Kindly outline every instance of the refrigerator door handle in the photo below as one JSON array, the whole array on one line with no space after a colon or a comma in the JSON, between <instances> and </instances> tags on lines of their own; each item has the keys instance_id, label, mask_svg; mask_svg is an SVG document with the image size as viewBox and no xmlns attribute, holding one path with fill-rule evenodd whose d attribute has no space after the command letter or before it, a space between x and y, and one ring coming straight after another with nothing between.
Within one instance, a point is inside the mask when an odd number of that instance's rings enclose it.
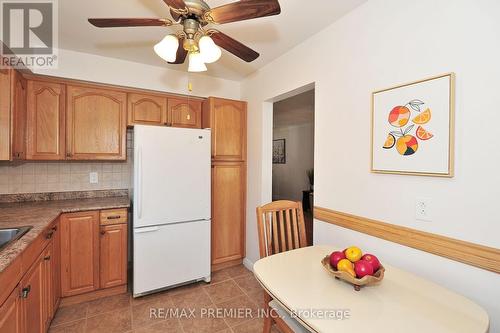
<instances>
[{"instance_id":1,"label":"refrigerator door handle","mask_svg":"<svg viewBox=\"0 0 500 333\"><path fill-rule=\"evenodd\" d=\"M141 147L138 147L137 157L138 155L137 174L138 178L137 182L138 190L138 194L139 194L137 199L138 217L139 219L142 218L142 194L143 196L142 189L142 152Z\"/></svg>"},{"instance_id":2,"label":"refrigerator door handle","mask_svg":"<svg viewBox=\"0 0 500 333\"><path fill-rule=\"evenodd\" d=\"M134 232L137 233L143 233L152 232L160 230L160 228L158 227L147 227L145 228L135 229Z\"/></svg>"}]
</instances>

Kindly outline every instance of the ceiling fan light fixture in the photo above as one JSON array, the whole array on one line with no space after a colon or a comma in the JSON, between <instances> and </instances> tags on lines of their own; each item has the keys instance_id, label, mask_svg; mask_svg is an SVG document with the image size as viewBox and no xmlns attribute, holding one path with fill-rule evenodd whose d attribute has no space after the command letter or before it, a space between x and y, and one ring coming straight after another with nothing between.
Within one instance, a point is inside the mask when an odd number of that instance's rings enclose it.
<instances>
[{"instance_id":1,"label":"ceiling fan light fixture","mask_svg":"<svg viewBox=\"0 0 500 333\"><path fill-rule=\"evenodd\" d=\"M153 47L156 54L164 60L168 62L175 62L176 60L177 50L179 46L179 42L178 38L174 35L168 35Z\"/></svg>"},{"instance_id":2,"label":"ceiling fan light fixture","mask_svg":"<svg viewBox=\"0 0 500 333\"><path fill-rule=\"evenodd\" d=\"M203 58L200 52L190 52L189 55L189 64L188 71L191 72L202 72L207 71L207 68L203 60Z\"/></svg>"},{"instance_id":3,"label":"ceiling fan light fixture","mask_svg":"<svg viewBox=\"0 0 500 333\"><path fill-rule=\"evenodd\" d=\"M207 36L204 36L200 38L199 42L199 46L200 52L204 62L207 63L213 63L220 59L222 52L220 48L216 45L211 37Z\"/></svg>"}]
</instances>

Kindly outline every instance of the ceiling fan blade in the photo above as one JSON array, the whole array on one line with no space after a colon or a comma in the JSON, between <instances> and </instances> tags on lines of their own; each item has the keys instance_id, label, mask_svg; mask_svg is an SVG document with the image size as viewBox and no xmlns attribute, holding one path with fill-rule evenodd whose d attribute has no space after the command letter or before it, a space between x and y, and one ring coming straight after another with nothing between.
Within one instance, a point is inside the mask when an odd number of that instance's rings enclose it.
<instances>
[{"instance_id":1,"label":"ceiling fan blade","mask_svg":"<svg viewBox=\"0 0 500 333\"><path fill-rule=\"evenodd\" d=\"M182 9L186 8L186 4L185 4L184 0L163 0L165 4L172 8L177 9Z\"/></svg>"},{"instance_id":2,"label":"ceiling fan blade","mask_svg":"<svg viewBox=\"0 0 500 333\"><path fill-rule=\"evenodd\" d=\"M160 19L138 18L89 18L88 21L93 25L100 28L119 27L149 26L168 26L172 25L172 21L168 19Z\"/></svg>"},{"instance_id":3,"label":"ceiling fan blade","mask_svg":"<svg viewBox=\"0 0 500 333\"><path fill-rule=\"evenodd\" d=\"M259 53L246 46L238 41L219 31L213 31L211 37L215 43L215 44L231 53L236 56L247 62L251 62L259 57Z\"/></svg>"},{"instance_id":4,"label":"ceiling fan blade","mask_svg":"<svg viewBox=\"0 0 500 333\"><path fill-rule=\"evenodd\" d=\"M243 0L214 8L205 13L206 17L214 23L220 24L233 22L281 14L281 9L278 0Z\"/></svg>"},{"instance_id":5,"label":"ceiling fan blade","mask_svg":"<svg viewBox=\"0 0 500 333\"><path fill-rule=\"evenodd\" d=\"M171 64L182 64L184 63L187 56L187 51L184 49L183 44L183 39L180 38L179 41L179 46L177 50L176 59L176 61L174 62L168 62Z\"/></svg>"}]
</instances>

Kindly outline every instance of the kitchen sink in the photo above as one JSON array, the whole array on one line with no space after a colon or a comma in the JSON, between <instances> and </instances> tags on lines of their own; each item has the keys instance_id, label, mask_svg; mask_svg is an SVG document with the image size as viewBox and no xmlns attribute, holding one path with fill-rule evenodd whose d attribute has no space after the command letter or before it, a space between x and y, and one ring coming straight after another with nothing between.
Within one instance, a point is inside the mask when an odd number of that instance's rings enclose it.
<instances>
[{"instance_id":1,"label":"kitchen sink","mask_svg":"<svg viewBox=\"0 0 500 333\"><path fill-rule=\"evenodd\" d=\"M11 243L12 242L20 238L21 237L33 227L31 226L22 226L24 227L8 228L0 228L0 250Z\"/></svg>"}]
</instances>

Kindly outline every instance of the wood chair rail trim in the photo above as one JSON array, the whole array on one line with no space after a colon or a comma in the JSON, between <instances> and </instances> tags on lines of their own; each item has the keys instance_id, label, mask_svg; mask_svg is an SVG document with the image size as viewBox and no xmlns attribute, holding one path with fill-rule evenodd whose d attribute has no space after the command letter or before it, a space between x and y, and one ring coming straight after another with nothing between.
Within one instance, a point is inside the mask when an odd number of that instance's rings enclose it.
<instances>
[{"instance_id":1,"label":"wood chair rail trim","mask_svg":"<svg viewBox=\"0 0 500 333\"><path fill-rule=\"evenodd\" d=\"M332 224L376 237L440 256L469 265L490 271L496 273L500 273L500 249L477 244L410 228L391 224L350 214L315 206L314 209L314 218Z\"/></svg>"}]
</instances>

